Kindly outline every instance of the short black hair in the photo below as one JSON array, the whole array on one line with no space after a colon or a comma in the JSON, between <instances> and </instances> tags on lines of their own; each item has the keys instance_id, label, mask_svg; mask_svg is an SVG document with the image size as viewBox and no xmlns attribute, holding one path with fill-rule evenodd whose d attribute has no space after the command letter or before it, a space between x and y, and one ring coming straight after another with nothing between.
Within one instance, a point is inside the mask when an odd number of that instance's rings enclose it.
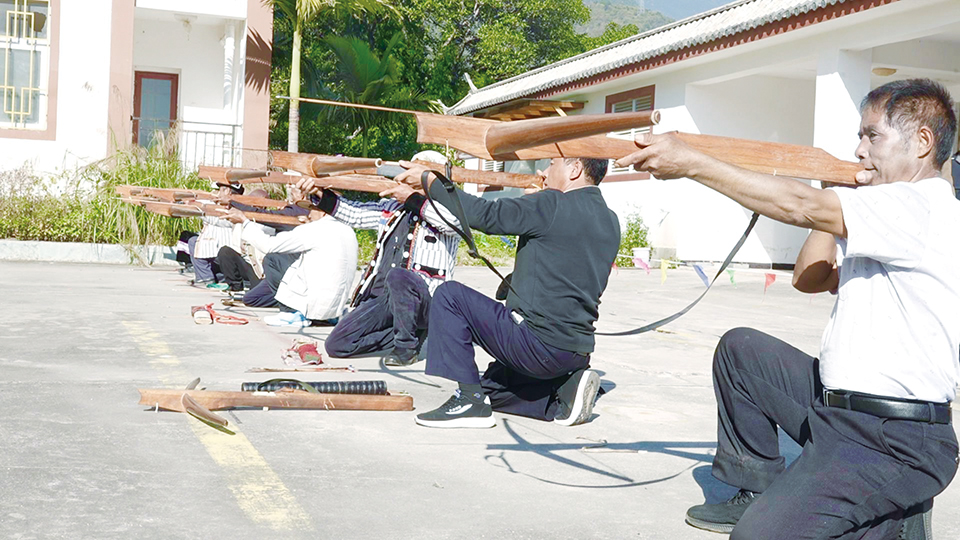
<instances>
[{"instance_id":1,"label":"short black hair","mask_svg":"<svg viewBox=\"0 0 960 540\"><path fill-rule=\"evenodd\" d=\"M579 158L579 160L582 164L586 174L595 185L599 185L606 175L608 168L608 159L586 158Z\"/></svg>"},{"instance_id":2,"label":"short black hair","mask_svg":"<svg viewBox=\"0 0 960 540\"><path fill-rule=\"evenodd\" d=\"M953 101L947 89L941 84L929 79L906 79L888 83L873 90L861 102L861 114L871 108L884 111L888 123L904 136L910 130L925 126L931 129L935 138L935 161L938 169L950 158L957 132L957 119L953 109Z\"/></svg>"}]
</instances>

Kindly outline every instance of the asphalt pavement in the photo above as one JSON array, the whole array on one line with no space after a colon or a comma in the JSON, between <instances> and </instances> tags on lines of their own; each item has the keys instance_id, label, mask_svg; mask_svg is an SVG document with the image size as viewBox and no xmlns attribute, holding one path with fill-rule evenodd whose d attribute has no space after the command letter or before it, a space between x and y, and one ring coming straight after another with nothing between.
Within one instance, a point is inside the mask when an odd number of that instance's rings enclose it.
<instances>
[{"instance_id":1,"label":"asphalt pavement","mask_svg":"<svg viewBox=\"0 0 960 540\"><path fill-rule=\"evenodd\" d=\"M0 538L215 538L572 539L714 539L723 537L687 526L682 519L688 506L723 500L736 491L711 477L710 464L716 445L716 408L711 379L711 354L723 332L738 325L759 328L814 354L835 299L828 294L804 295L793 290L784 272L769 287L763 271L740 269L723 275L699 306L661 330L631 337L598 337L593 362L605 390L590 422L572 428L496 413L498 426L487 430L440 430L416 426L414 414L440 406L456 385L423 374L423 364L385 370L377 358L323 360L330 366L354 366L356 373L295 374L306 380L385 380L392 393L407 392L414 398L415 412L317 411L246 409L221 413L238 433L232 436L212 429L185 414L155 411L138 403L138 388L181 388L198 376L209 390L239 390L241 382L269 379L275 374L245 373L249 367L282 367L281 354L300 335L323 341L330 327L282 330L265 326L260 318L276 311L223 307L225 312L251 319L247 326L195 325L189 307L220 302L222 294L191 287L176 270L120 266L0 262ZM601 306L600 331L613 332L639 326L679 310L702 292L704 285L691 268L670 269L664 282L657 270L615 269ZM937 540L960 538L960 489L953 484L935 500L934 529ZM455 278L492 296L498 281L486 268L457 268ZM782 437L782 452L795 458L800 448ZM478 366L490 360L480 351Z\"/></svg>"}]
</instances>

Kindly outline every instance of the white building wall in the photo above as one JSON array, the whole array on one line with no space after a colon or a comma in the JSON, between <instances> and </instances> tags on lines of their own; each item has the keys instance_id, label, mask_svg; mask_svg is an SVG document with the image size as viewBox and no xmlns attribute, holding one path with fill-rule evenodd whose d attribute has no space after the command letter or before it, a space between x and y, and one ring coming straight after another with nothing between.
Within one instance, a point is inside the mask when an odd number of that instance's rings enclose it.
<instances>
[{"instance_id":1,"label":"white building wall","mask_svg":"<svg viewBox=\"0 0 960 540\"><path fill-rule=\"evenodd\" d=\"M108 139L107 112L110 74L111 0L86 0L82 2L64 1L60 4L59 57L57 77L56 140L36 140L9 138L0 138L0 171L28 166L38 174L53 175L105 157Z\"/></svg>"},{"instance_id":2,"label":"white building wall","mask_svg":"<svg viewBox=\"0 0 960 540\"><path fill-rule=\"evenodd\" d=\"M686 110L696 127L694 132L793 144L809 144L813 139L814 88L813 81L763 76L748 76L743 78L706 85L689 85L686 94ZM684 180L678 189L683 191L682 201L677 201L682 218L678 232L677 257L682 260L722 260L746 226L750 213L732 200L695 182ZM785 225L765 218L758 222L754 234L741 250L736 260L760 263L793 264L807 235L807 230Z\"/></svg>"},{"instance_id":3,"label":"white building wall","mask_svg":"<svg viewBox=\"0 0 960 540\"><path fill-rule=\"evenodd\" d=\"M165 13L152 10L138 10L134 35L134 71L151 71L179 74L178 87L179 150L182 159L189 169L201 164L219 166L240 165L242 143L242 122L244 77L245 21L206 15L187 15L180 13Z\"/></svg>"},{"instance_id":4,"label":"white building wall","mask_svg":"<svg viewBox=\"0 0 960 540\"><path fill-rule=\"evenodd\" d=\"M175 73L180 74L178 106L183 120L229 125L242 125L242 109L245 21L248 0L137 0L136 5L134 66L136 70ZM83 2L63 1L59 4L58 72L53 75L57 82L56 129L54 140L21 139L13 137L0 137L0 171L28 166L37 174L56 175L105 158L113 135L108 126L110 79L112 0L84 0ZM228 48L228 25L233 27L233 48ZM134 104L125 102L126 114L132 114ZM238 147L241 130L237 129ZM130 134L122 134L121 141Z\"/></svg>"},{"instance_id":5,"label":"white building wall","mask_svg":"<svg viewBox=\"0 0 960 540\"><path fill-rule=\"evenodd\" d=\"M181 118L186 121L232 124L238 123L233 93L226 104L224 99L225 79L224 39L227 25L235 25L235 21L224 21L217 24L205 24L186 22L136 19L135 29L134 70L139 71L151 71L179 74L179 106ZM230 87L235 88L237 75L243 72L238 68L230 79ZM234 66L239 63L234 58Z\"/></svg>"},{"instance_id":6,"label":"white building wall","mask_svg":"<svg viewBox=\"0 0 960 540\"><path fill-rule=\"evenodd\" d=\"M247 0L136 0L136 7L189 15L207 15L226 18L245 19L247 15Z\"/></svg>"},{"instance_id":7,"label":"white building wall","mask_svg":"<svg viewBox=\"0 0 960 540\"><path fill-rule=\"evenodd\" d=\"M606 95L651 84L656 84L655 106L662 112L662 120L654 132L682 131L797 144L810 144L813 138L813 121L815 86L812 80L754 75L707 84L701 82L706 74L700 69L690 69L654 80L637 79L633 84L585 96L591 104L603 104ZM639 214L650 230L649 241L653 246L666 249L682 260L723 260L749 221L750 213L731 200L690 180L642 181L606 182L600 186L609 205L620 216L622 227L631 214ZM807 234L805 230L762 219L758 224L752 237L734 260L764 264L778 263L792 264Z\"/></svg>"}]
</instances>

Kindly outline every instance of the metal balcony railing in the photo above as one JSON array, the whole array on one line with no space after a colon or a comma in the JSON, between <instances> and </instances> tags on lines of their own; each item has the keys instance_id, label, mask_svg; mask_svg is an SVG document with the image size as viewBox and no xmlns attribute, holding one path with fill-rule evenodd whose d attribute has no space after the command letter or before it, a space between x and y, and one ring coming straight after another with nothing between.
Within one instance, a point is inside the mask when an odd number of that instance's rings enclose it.
<instances>
[{"instance_id":1,"label":"metal balcony railing","mask_svg":"<svg viewBox=\"0 0 960 540\"><path fill-rule=\"evenodd\" d=\"M234 124L224 124L188 121L171 122L166 120L132 118L137 142L143 146L151 144L157 131L166 133L174 132L177 139L177 151L186 170L195 170L201 165L229 167L239 166L241 162L241 126Z\"/></svg>"}]
</instances>

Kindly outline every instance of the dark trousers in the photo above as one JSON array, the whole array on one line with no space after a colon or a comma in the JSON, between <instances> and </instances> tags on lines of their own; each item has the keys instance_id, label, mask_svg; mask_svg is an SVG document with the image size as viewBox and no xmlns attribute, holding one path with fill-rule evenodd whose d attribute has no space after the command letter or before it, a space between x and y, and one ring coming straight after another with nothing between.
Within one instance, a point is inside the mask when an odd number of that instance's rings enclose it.
<instances>
[{"instance_id":1,"label":"dark trousers","mask_svg":"<svg viewBox=\"0 0 960 540\"><path fill-rule=\"evenodd\" d=\"M557 390L569 377L573 371L588 367L589 356L559 349L544 343L523 323L517 323L504 305L458 282L447 282L440 286L435 293L430 317L430 339L428 343L426 373L467 384L481 384L494 409L498 411L549 421L553 420L557 411ZM495 359L480 378L475 362L474 343L478 344Z\"/></svg>"},{"instance_id":2,"label":"dark trousers","mask_svg":"<svg viewBox=\"0 0 960 540\"><path fill-rule=\"evenodd\" d=\"M270 253L263 258L264 279L243 295L243 304L252 307L272 307L283 306L277 302L275 296L284 274L298 257L298 254L290 254Z\"/></svg>"},{"instance_id":3,"label":"dark trousers","mask_svg":"<svg viewBox=\"0 0 960 540\"><path fill-rule=\"evenodd\" d=\"M427 327L431 305L431 297L428 286L418 274L406 269L394 268L385 276L384 285L377 295L363 301L353 310L342 316L325 342L325 348L328 355L339 358L346 358L396 348L414 350Z\"/></svg>"},{"instance_id":4,"label":"dark trousers","mask_svg":"<svg viewBox=\"0 0 960 540\"><path fill-rule=\"evenodd\" d=\"M731 539L882 539L895 538L905 510L940 493L951 481L957 469L958 444L951 425L885 419L859 412L823 406L818 360L775 338L752 329L737 328L723 335L714 356L714 382L719 410L718 447L713 464L713 475L731 485L762 493L737 524ZM799 458L784 470L784 461L779 453L777 426L804 447Z\"/></svg>"},{"instance_id":5,"label":"dark trousers","mask_svg":"<svg viewBox=\"0 0 960 540\"><path fill-rule=\"evenodd\" d=\"M199 258L195 257L195 244L200 236L194 236L188 240L188 246L190 257L194 270L196 281L216 281L217 275L220 271L215 262L216 258Z\"/></svg>"},{"instance_id":6,"label":"dark trousers","mask_svg":"<svg viewBox=\"0 0 960 540\"><path fill-rule=\"evenodd\" d=\"M256 274L252 266L236 251L228 246L222 246L216 259L216 264L219 266L225 281L229 286L231 291L239 291L243 289L244 281L250 283L251 288L256 286L261 280Z\"/></svg>"}]
</instances>

